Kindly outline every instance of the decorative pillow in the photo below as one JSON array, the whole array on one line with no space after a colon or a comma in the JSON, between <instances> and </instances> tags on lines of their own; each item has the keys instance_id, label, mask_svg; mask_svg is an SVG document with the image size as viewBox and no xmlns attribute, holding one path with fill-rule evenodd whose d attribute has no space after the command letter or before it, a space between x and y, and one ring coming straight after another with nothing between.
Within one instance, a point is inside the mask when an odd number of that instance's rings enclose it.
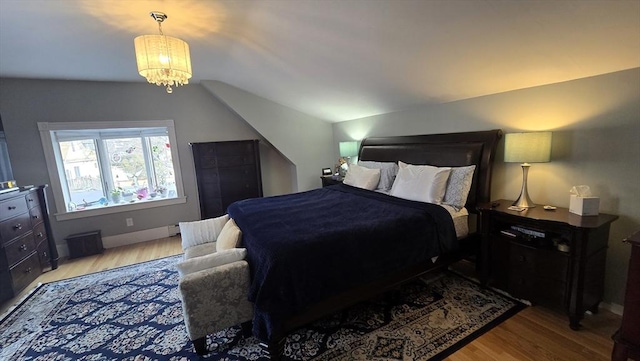
<instances>
[{"instance_id":1,"label":"decorative pillow","mask_svg":"<svg viewBox=\"0 0 640 361\"><path fill-rule=\"evenodd\" d=\"M371 169L380 169L380 179L376 189L388 191L392 186L395 178L398 172L398 165L394 162L386 162L364 161L359 161L358 165Z\"/></svg>"},{"instance_id":2,"label":"decorative pillow","mask_svg":"<svg viewBox=\"0 0 640 361\"><path fill-rule=\"evenodd\" d=\"M380 178L380 169L371 169L357 165L358 164L351 164L345 177L343 183L349 185L356 187L372 190L375 190Z\"/></svg>"},{"instance_id":3,"label":"decorative pillow","mask_svg":"<svg viewBox=\"0 0 640 361\"><path fill-rule=\"evenodd\" d=\"M410 200L439 204L442 200L451 168L447 167L437 167L426 165L410 165L399 161L399 170L391 190L390 195Z\"/></svg>"},{"instance_id":4,"label":"decorative pillow","mask_svg":"<svg viewBox=\"0 0 640 361\"><path fill-rule=\"evenodd\" d=\"M237 261L242 260L246 257L246 249L242 248L235 248L193 258L179 262L176 266L180 276L182 277L188 274L212 268Z\"/></svg>"},{"instance_id":5,"label":"decorative pillow","mask_svg":"<svg viewBox=\"0 0 640 361\"><path fill-rule=\"evenodd\" d=\"M242 233L241 231L233 219L229 219L224 226L218 237L216 247L218 252L225 250L232 249L238 247L241 239Z\"/></svg>"},{"instance_id":6,"label":"decorative pillow","mask_svg":"<svg viewBox=\"0 0 640 361\"><path fill-rule=\"evenodd\" d=\"M189 247L210 242L215 242L229 217L226 213L225 215L215 218L198 221L188 222L179 222L179 226L182 240L182 246L183 250Z\"/></svg>"},{"instance_id":7,"label":"decorative pillow","mask_svg":"<svg viewBox=\"0 0 640 361\"><path fill-rule=\"evenodd\" d=\"M472 183L476 165L469 165L471 166L459 167L452 167L447 184L445 194L442 203L450 205L459 210L465 206Z\"/></svg>"}]
</instances>

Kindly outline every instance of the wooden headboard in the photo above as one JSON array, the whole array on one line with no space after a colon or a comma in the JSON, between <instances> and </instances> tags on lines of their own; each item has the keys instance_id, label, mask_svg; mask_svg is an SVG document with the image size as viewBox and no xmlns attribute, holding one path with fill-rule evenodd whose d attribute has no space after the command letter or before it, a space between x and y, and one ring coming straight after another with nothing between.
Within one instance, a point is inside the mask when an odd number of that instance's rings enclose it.
<instances>
[{"instance_id":1,"label":"wooden headboard","mask_svg":"<svg viewBox=\"0 0 640 361\"><path fill-rule=\"evenodd\" d=\"M471 189L467 200L466 207L469 212L476 212L476 204L490 201L492 169L497 145L503 134L501 129L485 131L438 134L366 138L362 140L359 152L359 160L367 161L392 162L402 161L406 163L413 164L440 166L465 166L475 164L476 168Z\"/></svg>"}]
</instances>

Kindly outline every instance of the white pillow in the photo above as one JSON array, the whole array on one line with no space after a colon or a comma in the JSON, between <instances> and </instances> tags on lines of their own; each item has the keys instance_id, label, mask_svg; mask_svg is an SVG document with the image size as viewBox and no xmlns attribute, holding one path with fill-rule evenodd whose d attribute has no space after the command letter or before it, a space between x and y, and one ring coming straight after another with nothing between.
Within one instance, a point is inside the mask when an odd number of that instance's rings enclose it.
<instances>
[{"instance_id":1,"label":"white pillow","mask_svg":"<svg viewBox=\"0 0 640 361\"><path fill-rule=\"evenodd\" d=\"M182 277L188 274L212 268L237 261L242 260L246 257L246 249L242 248L235 248L189 259L177 263L176 266L180 276Z\"/></svg>"},{"instance_id":2,"label":"white pillow","mask_svg":"<svg viewBox=\"0 0 640 361\"><path fill-rule=\"evenodd\" d=\"M225 215L215 218L198 221L188 222L179 222L183 250L189 247L210 242L215 242L223 227L230 217L226 213Z\"/></svg>"},{"instance_id":3,"label":"white pillow","mask_svg":"<svg viewBox=\"0 0 640 361\"><path fill-rule=\"evenodd\" d=\"M447 184L445 194L442 203L453 206L459 210L465 206L472 183L476 165L469 165L471 166L459 167L452 167Z\"/></svg>"},{"instance_id":4,"label":"white pillow","mask_svg":"<svg viewBox=\"0 0 640 361\"><path fill-rule=\"evenodd\" d=\"M380 169L371 169L357 165L358 164L351 164L343 182L345 184L360 188L371 190L375 190L380 178Z\"/></svg>"},{"instance_id":5,"label":"white pillow","mask_svg":"<svg viewBox=\"0 0 640 361\"><path fill-rule=\"evenodd\" d=\"M241 238L242 233L241 231L233 219L229 219L224 226L218 237L216 246L217 252L235 248L239 245Z\"/></svg>"},{"instance_id":6,"label":"white pillow","mask_svg":"<svg viewBox=\"0 0 640 361\"><path fill-rule=\"evenodd\" d=\"M359 161L358 165L371 169L380 169L380 179L376 189L388 191L392 186L395 178L398 172L398 165L394 162L386 162L364 161Z\"/></svg>"},{"instance_id":7,"label":"white pillow","mask_svg":"<svg viewBox=\"0 0 640 361\"><path fill-rule=\"evenodd\" d=\"M439 204L442 200L451 168L449 167L437 167L426 165L411 165L399 161L399 170L389 195L410 200Z\"/></svg>"}]
</instances>

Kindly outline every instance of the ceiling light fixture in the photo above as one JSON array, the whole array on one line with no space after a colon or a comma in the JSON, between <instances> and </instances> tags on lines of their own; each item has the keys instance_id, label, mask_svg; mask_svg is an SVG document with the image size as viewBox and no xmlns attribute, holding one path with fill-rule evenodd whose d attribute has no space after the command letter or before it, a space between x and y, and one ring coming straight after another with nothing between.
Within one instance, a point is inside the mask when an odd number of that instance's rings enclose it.
<instances>
[{"instance_id":1,"label":"ceiling light fixture","mask_svg":"<svg viewBox=\"0 0 640 361\"><path fill-rule=\"evenodd\" d=\"M135 38L134 42L138 72L142 76L146 78L148 82L160 86L166 86L167 93L173 93L172 86L181 86L188 84L188 80L192 77L192 72L189 47L187 43L180 39L164 35L161 26L162 22L167 19L167 15L161 12L154 11L149 14L158 24L160 35L142 35Z\"/></svg>"}]
</instances>

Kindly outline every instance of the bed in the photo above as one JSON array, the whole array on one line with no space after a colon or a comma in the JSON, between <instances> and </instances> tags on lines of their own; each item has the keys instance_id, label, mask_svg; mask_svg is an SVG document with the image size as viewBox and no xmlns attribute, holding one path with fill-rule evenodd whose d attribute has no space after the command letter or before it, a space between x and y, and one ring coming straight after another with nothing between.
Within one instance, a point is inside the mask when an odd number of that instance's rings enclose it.
<instances>
[{"instance_id":1,"label":"bed","mask_svg":"<svg viewBox=\"0 0 640 361\"><path fill-rule=\"evenodd\" d=\"M330 313L371 297L420 275L447 266L479 249L479 238L476 232L467 232L468 228L459 229L460 220L466 221L466 212L475 213L477 203L490 201L491 173L496 146L502 135L501 129L487 131L441 134L368 138L363 140L359 152L359 161L392 162L449 167L476 166L463 213L434 204L402 199L383 193L342 185L337 185L295 194L239 201L229 206L228 212L242 230L252 279L248 300L254 303L253 333L268 349L272 359L277 359L282 353L286 336L290 331Z\"/></svg>"}]
</instances>

